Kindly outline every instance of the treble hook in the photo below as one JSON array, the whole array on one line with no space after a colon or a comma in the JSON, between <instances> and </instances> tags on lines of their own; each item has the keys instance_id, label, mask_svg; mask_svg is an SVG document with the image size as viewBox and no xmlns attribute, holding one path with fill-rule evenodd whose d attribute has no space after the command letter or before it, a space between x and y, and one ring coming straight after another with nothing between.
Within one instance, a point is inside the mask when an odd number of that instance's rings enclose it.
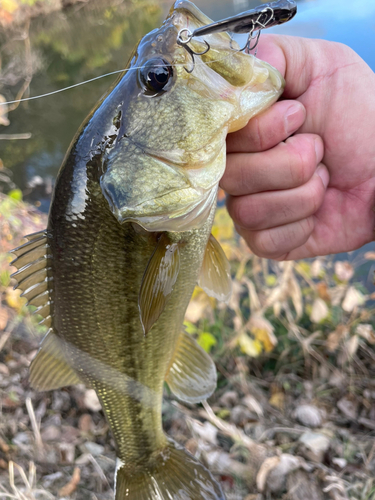
<instances>
[{"instance_id":1,"label":"treble hook","mask_svg":"<svg viewBox=\"0 0 375 500\"><path fill-rule=\"evenodd\" d=\"M247 40L243 48L237 50L242 51L247 50L247 53L257 48L262 29L265 29L270 22L275 19L273 7L268 6L260 12L258 18L252 21L252 26L249 32ZM267 11L270 11L270 16L263 21L262 16L265 14L267 17ZM254 46L251 46L251 40L255 40ZM233 50L232 42L233 40L231 39L230 45ZM253 36L255 30L257 30L257 35ZM255 56L257 52L256 50Z\"/></svg>"},{"instance_id":2,"label":"treble hook","mask_svg":"<svg viewBox=\"0 0 375 500\"><path fill-rule=\"evenodd\" d=\"M210 46L208 42L205 40L203 40L206 45L206 49L204 51L200 52L196 52L191 49L188 44L191 40L193 38L193 34L188 28L184 28L179 31L179 32L177 36L177 43L185 49L190 55L192 59L192 63L193 63L192 69L188 69L184 67L185 71L190 74L194 71L195 67L195 61L194 56L200 56L205 54L210 50ZM182 36L183 31L187 33L187 38L184 40Z\"/></svg>"}]
</instances>

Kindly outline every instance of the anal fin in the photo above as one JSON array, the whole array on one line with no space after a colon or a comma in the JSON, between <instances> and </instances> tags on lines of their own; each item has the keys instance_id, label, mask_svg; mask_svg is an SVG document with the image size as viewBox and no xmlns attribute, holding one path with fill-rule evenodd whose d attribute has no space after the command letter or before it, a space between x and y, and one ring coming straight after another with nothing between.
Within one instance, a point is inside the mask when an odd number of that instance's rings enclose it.
<instances>
[{"instance_id":1,"label":"anal fin","mask_svg":"<svg viewBox=\"0 0 375 500\"><path fill-rule=\"evenodd\" d=\"M216 387L217 377L215 364L209 356L197 343L190 335L183 331L180 335L175 352L165 379L173 393L181 400L192 403L198 403L208 398L214 391Z\"/></svg>"},{"instance_id":2,"label":"anal fin","mask_svg":"<svg viewBox=\"0 0 375 500\"><path fill-rule=\"evenodd\" d=\"M65 359L62 342L52 330L51 328L44 338L37 354L31 363L29 380L32 387L37 390L42 391L52 390L71 385L77 384L81 382L76 373Z\"/></svg>"},{"instance_id":3,"label":"anal fin","mask_svg":"<svg viewBox=\"0 0 375 500\"><path fill-rule=\"evenodd\" d=\"M200 276L199 280L199 284L204 291L210 296L216 298L217 300L227 302L230 298L232 290L232 282L230 272L230 265L226 256L218 241L217 241L211 233L208 241L204 257Z\"/></svg>"}]
</instances>

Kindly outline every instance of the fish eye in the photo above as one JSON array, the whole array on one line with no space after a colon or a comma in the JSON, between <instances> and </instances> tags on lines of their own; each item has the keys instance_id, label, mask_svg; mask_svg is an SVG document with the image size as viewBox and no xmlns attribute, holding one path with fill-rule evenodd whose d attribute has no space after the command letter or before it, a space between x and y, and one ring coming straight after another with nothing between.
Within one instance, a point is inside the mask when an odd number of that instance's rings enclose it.
<instances>
[{"instance_id":1,"label":"fish eye","mask_svg":"<svg viewBox=\"0 0 375 500\"><path fill-rule=\"evenodd\" d=\"M147 95L156 95L171 88L168 84L171 80L173 76L173 71L172 66L168 62L161 58L155 58L148 61L141 69L139 74L142 85Z\"/></svg>"}]
</instances>

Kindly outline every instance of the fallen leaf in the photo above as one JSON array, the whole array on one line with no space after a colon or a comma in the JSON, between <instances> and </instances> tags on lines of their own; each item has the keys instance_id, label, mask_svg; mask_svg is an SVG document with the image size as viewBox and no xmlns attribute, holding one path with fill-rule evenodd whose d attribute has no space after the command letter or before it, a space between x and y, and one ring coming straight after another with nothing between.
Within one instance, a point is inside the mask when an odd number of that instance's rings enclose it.
<instances>
[{"instance_id":1,"label":"fallen leaf","mask_svg":"<svg viewBox=\"0 0 375 500\"><path fill-rule=\"evenodd\" d=\"M266 459L262 464L259 470L256 479L257 488L262 494L265 490L266 484L269 473L280 464L280 457L274 456Z\"/></svg>"},{"instance_id":2,"label":"fallen leaf","mask_svg":"<svg viewBox=\"0 0 375 500\"><path fill-rule=\"evenodd\" d=\"M276 408L282 410L284 409L285 401L285 395L283 391L279 388L277 387L272 389L272 394L269 400L269 403Z\"/></svg>"},{"instance_id":3,"label":"fallen leaf","mask_svg":"<svg viewBox=\"0 0 375 500\"><path fill-rule=\"evenodd\" d=\"M265 318L259 314L252 314L246 326L252 334L256 340L262 343L265 351L268 352L272 351L277 344L277 339L274 333L274 328L272 324Z\"/></svg>"},{"instance_id":4,"label":"fallen leaf","mask_svg":"<svg viewBox=\"0 0 375 500\"><path fill-rule=\"evenodd\" d=\"M347 326L343 325L338 325L338 326L335 331L331 332L328 336L328 337L326 341L326 346L329 352L335 352L337 349L340 343L347 337L349 333L349 329Z\"/></svg>"},{"instance_id":5,"label":"fallen leaf","mask_svg":"<svg viewBox=\"0 0 375 500\"><path fill-rule=\"evenodd\" d=\"M344 299L342 303L342 308L347 312L351 312L357 307L365 303L365 296L353 286L350 286L347 291Z\"/></svg>"},{"instance_id":6,"label":"fallen leaf","mask_svg":"<svg viewBox=\"0 0 375 500\"><path fill-rule=\"evenodd\" d=\"M301 317L303 313L303 302L301 289L299 284L297 280L294 275L292 275L289 282L289 292L297 315L297 319Z\"/></svg>"},{"instance_id":7,"label":"fallen leaf","mask_svg":"<svg viewBox=\"0 0 375 500\"><path fill-rule=\"evenodd\" d=\"M262 351L262 345L258 340L254 340L247 335L246 333L243 333L238 337L237 342L241 349L241 351L251 357L257 357Z\"/></svg>"},{"instance_id":8,"label":"fallen leaf","mask_svg":"<svg viewBox=\"0 0 375 500\"><path fill-rule=\"evenodd\" d=\"M317 291L320 298L323 299L326 303L330 303L331 301L331 297L330 297L328 288L326 283L324 282L319 282L317 285Z\"/></svg>"},{"instance_id":9,"label":"fallen leaf","mask_svg":"<svg viewBox=\"0 0 375 500\"><path fill-rule=\"evenodd\" d=\"M315 278L320 277L320 276L323 270L324 272L323 264L322 260L318 258L319 259L314 260L314 261L311 265L310 270L311 276Z\"/></svg>"},{"instance_id":10,"label":"fallen leaf","mask_svg":"<svg viewBox=\"0 0 375 500\"><path fill-rule=\"evenodd\" d=\"M345 348L348 355L351 359L354 356L357 351L359 342L358 341L358 337L357 335L353 335L345 344Z\"/></svg>"},{"instance_id":11,"label":"fallen leaf","mask_svg":"<svg viewBox=\"0 0 375 500\"><path fill-rule=\"evenodd\" d=\"M8 287L6 291L6 301L8 305L14 309L19 313L23 307L26 303L26 299L24 297L20 297L21 291L22 290L17 289L15 290L11 288Z\"/></svg>"},{"instance_id":12,"label":"fallen leaf","mask_svg":"<svg viewBox=\"0 0 375 500\"><path fill-rule=\"evenodd\" d=\"M350 280L353 276L354 274L354 270L352 265L347 261L337 261L334 266L334 270L337 278L341 281L346 282Z\"/></svg>"},{"instance_id":13,"label":"fallen leaf","mask_svg":"<svg viewBox=\"0 0 375 500\"><path fill-rule=\"evenodd\" d=\"M356 329L355 333L360 336L364 338L366 340L372 345L374 345L375 343L375 335L374 330L371 324L359 324Z\"/></svg>"},{"instance_id":14,"label":"fallen leaf","mask_svg":"<svg viewBox=\"0 0 375 500\"><path fill-rule=\"evenodd\" d=\"M208 353L212 350L211 349L217 342L216 338L210 333L208 332L203 332L201 333L200 333L197 339L198 344Z\"/></svg>"},{"instance_id":15,"label":"fallen leaf","mask_svg":"<svg viewBox=\"0 0 375 500\"><path fill-rule=\"evenodd\" d=\"M324 300L320 298L316 298L312 306L312 308L310 316L310 320L315 323L319 323L325 319L329 314L329 309L327 305Z\"/></svg>"}]
</instances>

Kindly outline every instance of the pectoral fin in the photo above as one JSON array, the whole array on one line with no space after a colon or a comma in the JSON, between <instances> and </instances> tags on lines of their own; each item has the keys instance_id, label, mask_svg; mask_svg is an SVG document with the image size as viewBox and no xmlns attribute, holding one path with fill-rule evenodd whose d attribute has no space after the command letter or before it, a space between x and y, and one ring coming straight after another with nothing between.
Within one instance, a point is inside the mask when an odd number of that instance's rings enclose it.
<instances>
[{"instance_id":1,"label":"pectoral fin","mask_svg":"<svg viewBox=\"0 0 375 500\"><path fill-rule=\"evenodd\" d=\"M203 261L199 282L199 284L204 291L210 296L216 298L217 300L227 302L231 296L232 284L230 273L230 265L224 252L220 245L211 233L208 241L206 250Z\"/></svg>"},{"instance_id":2,"label":"pectoral fin","mask_svg":"<svg viewBox=\"0 0 375 500\"><path fill-rule=\"evenodd\" d=\"M174 355L165 379L173 393L181 400L191 403L195 403L200 402L208 398L214 391L216 387L217 378L215 365L209 356L188 333L181 332Z\"/></svg>"},{"instance_id":3,"label":"pectoral fin","mask_svg":"<svg viewBox=\"0 0 375 500\"><path fill-rule=\"evenodd\" d=\"M163 233L159 240L155 250L147 266L142 282L138 302L141 322L146 336L163 311L172 291L178 275L180 262L178 243L172 243L166 233Z\"/></svg>"},{"instance_id":4,"label":"pectoral fin","mask_svg":"<svg viewBox=\"0 0 375 500\"><path fill-rule=\"evenodd\" d=\"M30 374L29 378L31 387L39 391L43 391L52 390L71 385L77 384L81 382L77 375L65 359L62 342L52 330L50 329L42 342L39 350L36 356L33 360L30 367Z\"/></svg>"}]
</instances>

